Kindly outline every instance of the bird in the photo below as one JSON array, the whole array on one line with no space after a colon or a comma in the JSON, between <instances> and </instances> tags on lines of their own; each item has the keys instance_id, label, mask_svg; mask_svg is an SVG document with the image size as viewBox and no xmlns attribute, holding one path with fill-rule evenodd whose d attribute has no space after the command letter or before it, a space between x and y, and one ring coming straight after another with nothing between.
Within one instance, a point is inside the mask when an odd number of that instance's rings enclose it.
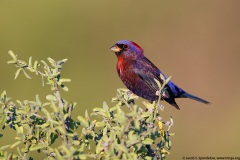
<instances>
[{"instance_id":1,"label":"bird","mask_svg":"<svg viewBox=\"0 0 240 160\"><path fill-rule=\"evenodd\" d=\"M160 88L156 81L157 80L160 84L164 84L164 79L168 79L148 58L144 56L144 50L136 43L132 41L124 40L120 40L113 45L110 50L114 52L117 58L117 62L116 67L118 75L122 81L125 86L132 92L138 96L149 101L150 102L157 101L160 96L156 94ZM161 89L165 92L161 92L161 100L165 101L176 108L180 110L180 108L174 99L178 98L189 98L201 102L205 104L210 104L210 102L186 92L171 81L171 80ZM163 75L164 78L161 78L160 74Z\"/></svg>"}]
</instances>

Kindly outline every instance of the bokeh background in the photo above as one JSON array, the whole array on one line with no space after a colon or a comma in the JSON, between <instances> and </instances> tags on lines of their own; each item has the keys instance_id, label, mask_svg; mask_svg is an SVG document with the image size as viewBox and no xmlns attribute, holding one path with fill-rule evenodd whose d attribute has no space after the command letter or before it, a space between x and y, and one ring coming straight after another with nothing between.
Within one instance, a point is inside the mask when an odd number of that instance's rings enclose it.
<instances>
[{"instance_id":1,"label":"bokeh background","mask_svg":"<svg viewBox=\"0 0 240 160\"><path fill-rule=\"evenodd\" d=\"M173 146L168 159L180 160L184 156L240 156L240 80L240 0L187 0L131 1L114 1L110 0L100 1L93 1L71 0L66 1L50 0L32 1L28 0L14 1L6 1L0 0L0 7L0 93L5 89L10 97L21 100L27 99L34 100L36 94L41 94L42 101L49 92L49 86L41 87L41 77L32 76L32 80L26 79L22 74L17 80L13 79L16 68L5 63L10 57L7 50L12 50L22 59L28 60L29 55L35 60L46 60L48 56L56 59L69 58L69 62L64 65L63 77L71 78L72 82L68 86L71 90L62 94L64 98L78 103L75 115L82 115L87 108L90 112L92 108L101 106L103 101L107 101L111 105L111 98L115 96L117 88L124 87L117 75L115 67L117 59L109 49L117 40L126 39L137 42L145 51L145 55L167 75L172 77L173 81L187 91L210 101L212 105L206 105L187 99L178 99L177 101L181 108L180 111L165 103L164 117L168 118L171 114L175 121L175 125L171 130L177 134L172 139ZM13 142L15 135L8 129L3 132L4 137L0 139L0 145ZM36 159L42 159L41 155L35 154Z\"/></svg>"}]
</instances>

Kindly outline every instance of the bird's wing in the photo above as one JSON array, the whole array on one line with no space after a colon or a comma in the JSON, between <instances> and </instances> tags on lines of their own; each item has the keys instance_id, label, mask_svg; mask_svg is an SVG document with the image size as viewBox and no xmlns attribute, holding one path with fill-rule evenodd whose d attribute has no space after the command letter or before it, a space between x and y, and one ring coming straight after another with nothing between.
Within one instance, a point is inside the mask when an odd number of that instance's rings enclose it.
<instances>
[{"instance_id":1,"label":"bird's wing","mask_svg":"<svg viewBox=\"0 0 240 160\"><path fill-rule=\"evenodd\" d=\"M157 84L154 79L158 80L162 85L163 81L160 77L160 70L150 61L146 58L144 56L144 58L136 60L133 68L134 72L146 83L148 87L155 91L155 92L159 90L159 88Z\"/></svg>"},{"instance_id":2,"label":"bird's wing","mask_svg":"<svg viewBox=\"0 0 240 160\"><path fill-rule=\"evenodd\" d=\"M144 75L145 74L140 72L142 71L135 71L139 73L139 76L144 77L144 76L147 77L144 79L148 79L150 78L152 80L147 80L149 81L146 83L153 85L154 81L156 86L157 86L156 82L154 80L154 78L158 80L162 85L164 81L165 80L161 79L160 75L161 73L166 80L167 78L152 62L145 57L135 63L137 64L136 66L142 66L143 70L148 70L143 72L149 72L145 75ZM184 93L186 92L184 91L176 85L170 80L166 86L165 87L165 92L164 92L166 97L178 97ZM139 67L135 67L137 68ZM155 86L154 88L156 88Z\"/></svg>"}]
</instances>

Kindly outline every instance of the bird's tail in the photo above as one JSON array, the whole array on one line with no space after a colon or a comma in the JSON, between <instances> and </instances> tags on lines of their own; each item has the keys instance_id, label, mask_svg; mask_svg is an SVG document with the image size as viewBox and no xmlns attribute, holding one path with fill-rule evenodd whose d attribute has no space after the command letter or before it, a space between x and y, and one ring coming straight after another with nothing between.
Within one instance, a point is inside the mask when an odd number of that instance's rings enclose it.
<instances>
[{"instance_id":1,"label":"bird's tail","mask_svg":"<svg viewBox=\"0 0 240 160\"><path fill-rule=\"evenodd\" d=\"M179 97L184 98L188 98L201 102L205 104L211 104L211 103L203 99L190 94L185 92L186 93L184 93Z\"/></svg>"}]
</instances>

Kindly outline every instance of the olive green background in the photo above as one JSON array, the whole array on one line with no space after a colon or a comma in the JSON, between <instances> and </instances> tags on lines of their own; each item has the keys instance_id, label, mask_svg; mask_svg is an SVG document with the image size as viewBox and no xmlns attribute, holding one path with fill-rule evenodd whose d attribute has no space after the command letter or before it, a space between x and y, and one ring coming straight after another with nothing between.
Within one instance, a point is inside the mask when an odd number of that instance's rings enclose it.
<instances>
[{"instance_id":1,"label":"olive green background","mask_svg":"<svg viewBox=\"0 0 240 160\"><path fill-rule=\"evenodd\" d=\"M173 146L168 159L181 160L183 156L201 156L240 156L240 80L240 0L181 0L129 1L97 0L93 1L73 0L43 0L39 1L23 0L0 0L0 92L6 90L9 96L16 100L34 100L36 94L40 94L43 102L46 95L50 93L49 86L41 87L41 78L32 75L32 80L26 79L22 74L17 80L13 79L16 68L5 63L11 57L6 53L11 49L20 58L28 61L28 57L32 56L34 60L46 60L48 56L57 59L68 58L69 60L64 66L62 77L71 78L72 82L68 84L69 92L62 93L63 97L70 101L76 101L78 104L74 115L83 115L86 109L90 112L93 107L100 107L103 101L107 101L112 106L111 99L116 93L117 88L124 87L116 72L116 56L108 49L118 40L125 39L134 41L144 48L146 56L167 75L172 77L173 81L187 91L212 102L210 106L188 99L178 99L181 110L177 110L168 104L164 102L165 109L163 117L167 119L171 114L175 122L172 132L177 133L172 139ZM9 129L3 132L4 137L0 139L0 145L14 142L15 133ZM42 159L39 154L35 154L36 159Z\"/></svg>"}]
</instances>

